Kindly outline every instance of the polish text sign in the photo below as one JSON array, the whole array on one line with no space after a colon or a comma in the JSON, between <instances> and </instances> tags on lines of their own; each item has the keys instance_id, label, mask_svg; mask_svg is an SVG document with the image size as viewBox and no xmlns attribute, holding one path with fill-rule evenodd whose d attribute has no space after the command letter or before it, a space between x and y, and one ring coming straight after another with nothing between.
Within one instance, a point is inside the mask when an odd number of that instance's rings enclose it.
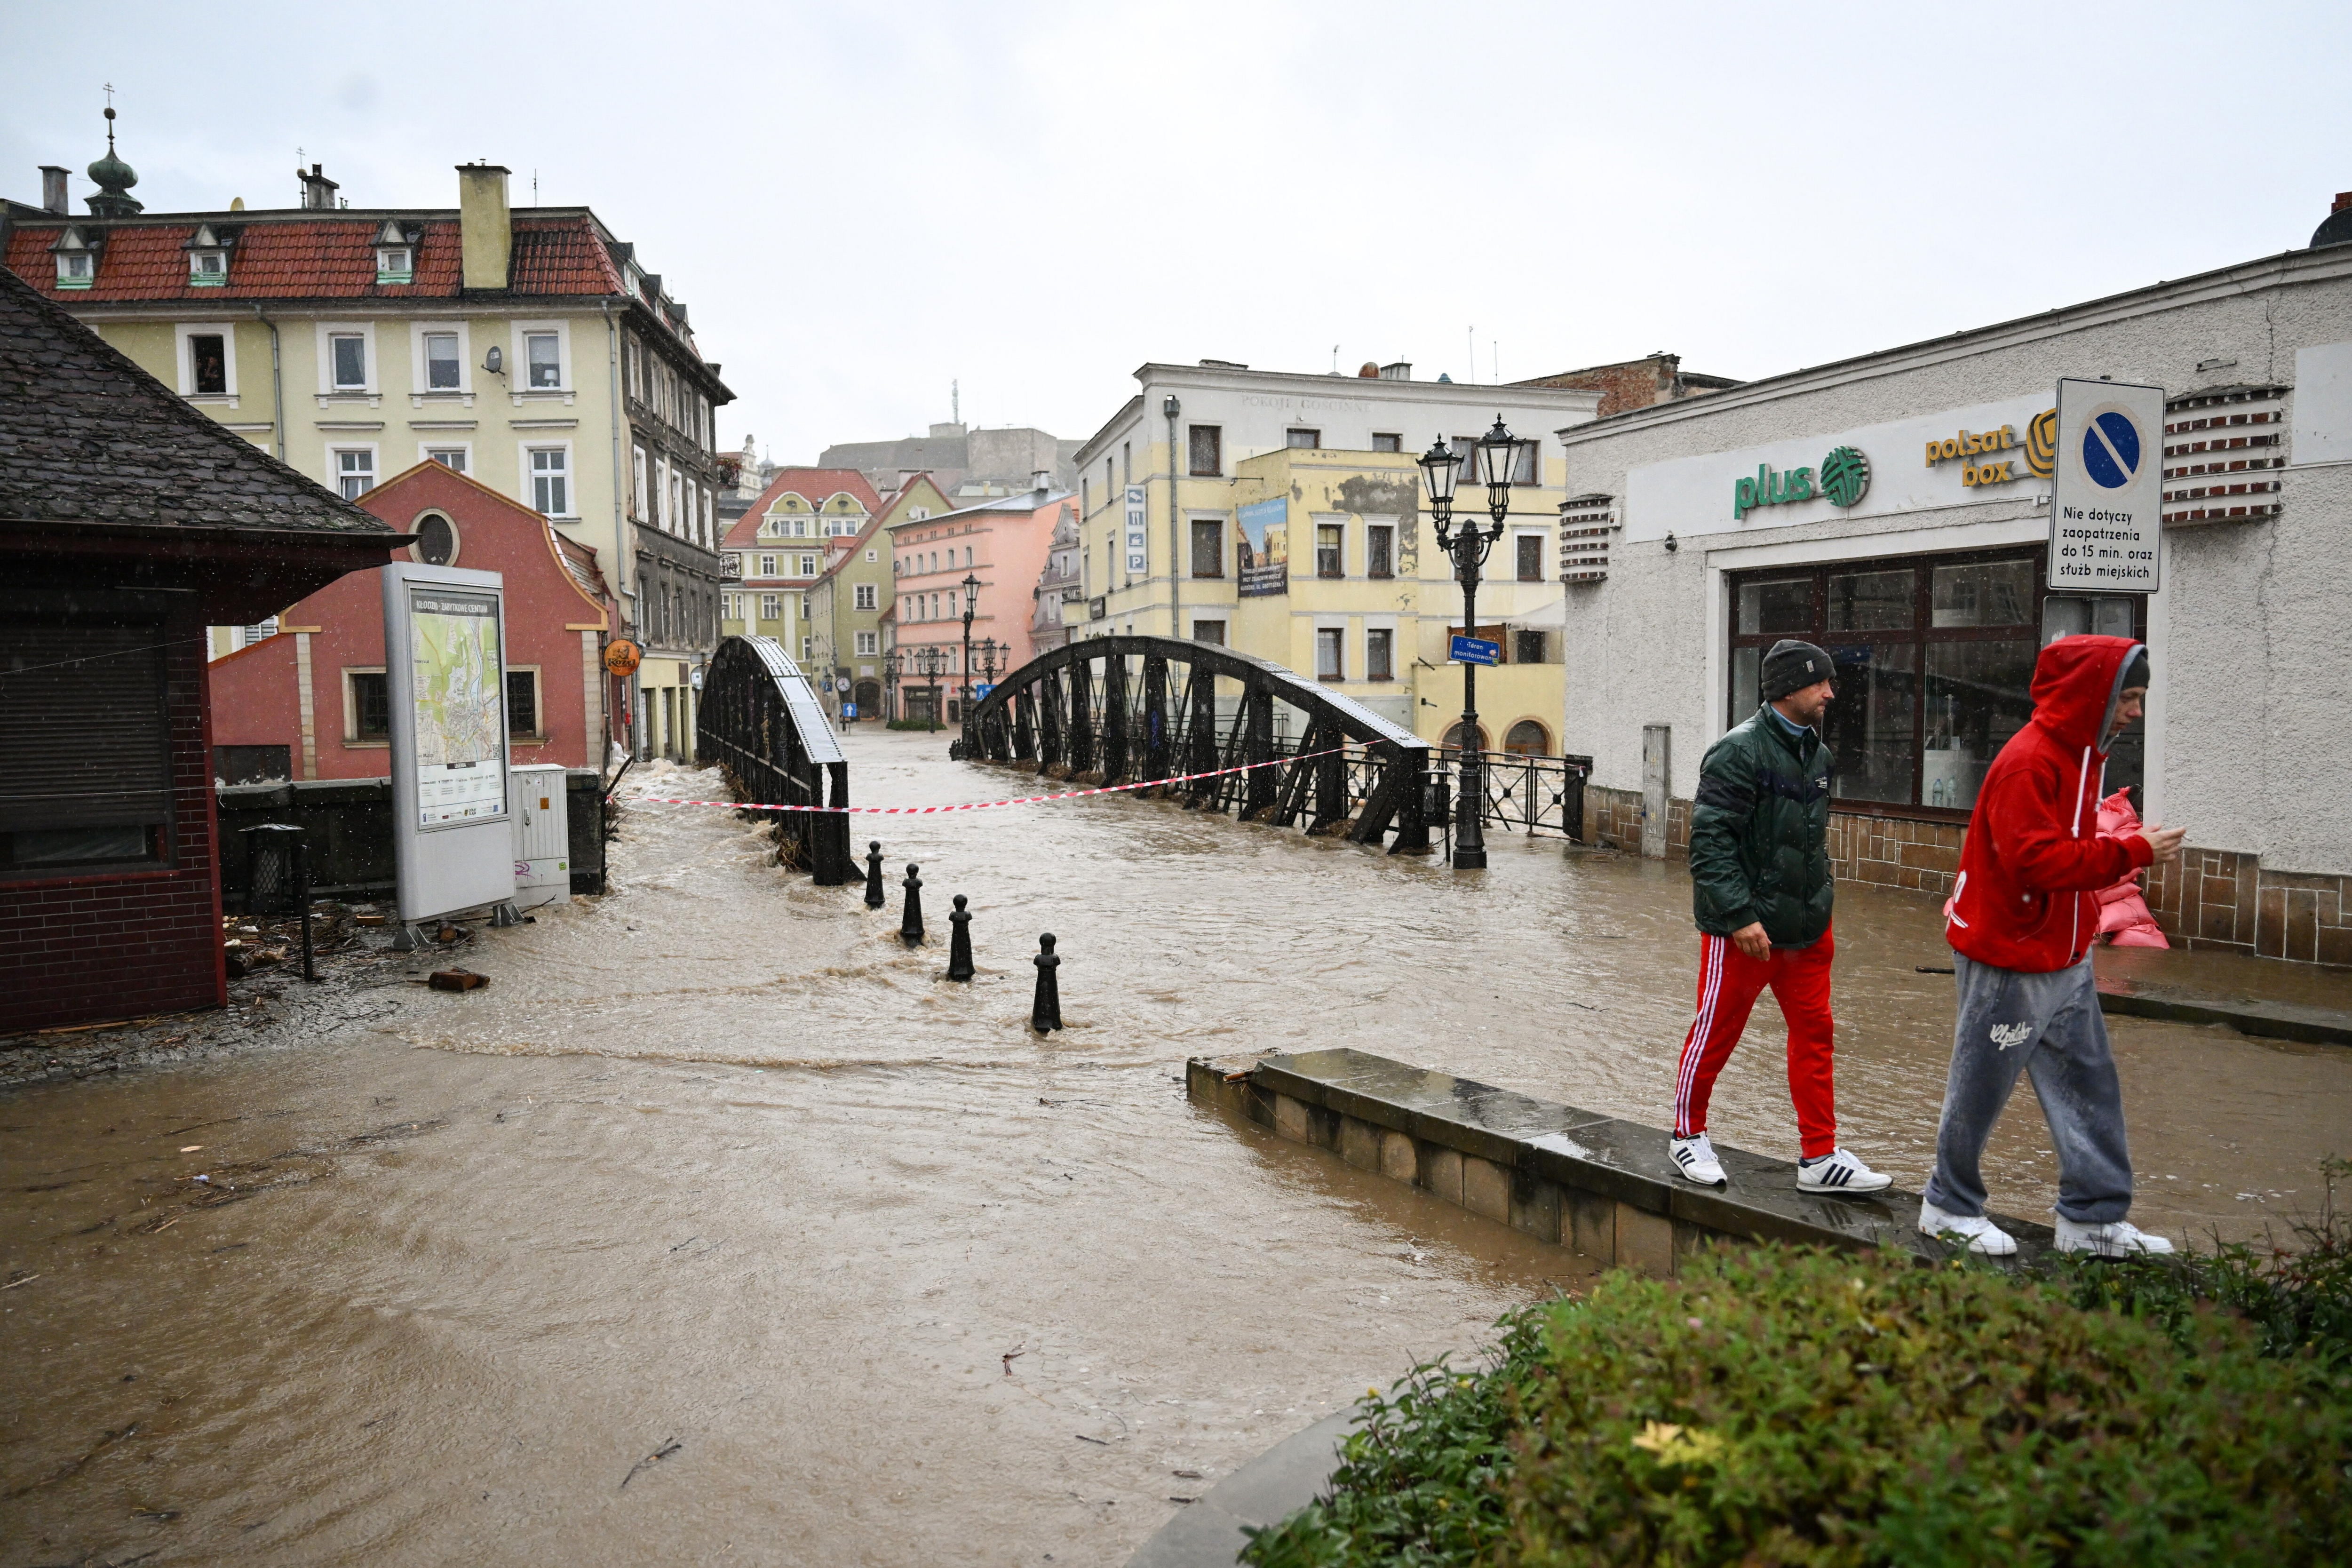
<instances>
[{"instance_id":1,"label":"polish text sign","mask_svg":"<svg viewBox=\"0 0 2352 1568\"><path fill-rule=\"evenodd\" d=\"M2046 584L2052 589L2149 595L2160 586L2161 519L2165 391L2160 387L2067 378L2057 383L2057 417Z\"/></svg>"},{"instance_id":2,"label":"polish text sign","mask_svg":"<svg viewBox=\"0 0 2352 1568\"><path fill-rule=\"evenodd\" d=\"M1499 663L1500 644L1495 640L1481 639L1461 635L1455 635L1451 637L1450 662L1492 666Z\"/></svg>"}]
</instances>

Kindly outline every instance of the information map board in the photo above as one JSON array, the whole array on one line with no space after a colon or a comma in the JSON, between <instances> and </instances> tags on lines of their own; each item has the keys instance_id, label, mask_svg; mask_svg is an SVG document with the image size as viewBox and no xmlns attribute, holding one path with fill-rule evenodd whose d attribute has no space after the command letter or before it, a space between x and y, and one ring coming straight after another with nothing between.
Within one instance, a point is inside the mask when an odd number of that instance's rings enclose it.
<instances>
[{"instance_id":1,"label":"information map board","mask_svg":"<svg viewBox=\"0 0 2352 1568\"><path fill-rule=\"evenodd\" d=\"M382 575L399 919L404 923L509 900L514 897L514 832L509 806L502 577L496 573L404 563L387 566Z\"/></svg>"}]
</instances>

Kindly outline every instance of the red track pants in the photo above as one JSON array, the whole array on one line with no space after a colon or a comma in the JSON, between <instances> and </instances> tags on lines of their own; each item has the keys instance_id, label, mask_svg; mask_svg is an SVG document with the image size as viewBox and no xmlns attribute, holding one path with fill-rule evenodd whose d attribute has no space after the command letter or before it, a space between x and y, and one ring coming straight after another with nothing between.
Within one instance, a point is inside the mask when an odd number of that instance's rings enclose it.
<instances>
[{"instance_id":1,"label":"red track pants","mask_svg":"<svg viewBox=\"0 0 2352 1568\"><path fill-rule=\"evenodd\" d=\"M1712 1087L1745 1028L1757 996L1769 984L1788 1024L1787 1068L1804 1158L1831 1154L1836 1148L1832 1059L1833 1024L1829 998L1834 933L1827 929L1817 942L1805 948L1775 949L1766 962L1748 958L1728 938L1703 933L1696 1017L1680 1053L1675 1102L1675 1136L1689 1137L1705 1131Z\"/></svg>"}]
</instances>

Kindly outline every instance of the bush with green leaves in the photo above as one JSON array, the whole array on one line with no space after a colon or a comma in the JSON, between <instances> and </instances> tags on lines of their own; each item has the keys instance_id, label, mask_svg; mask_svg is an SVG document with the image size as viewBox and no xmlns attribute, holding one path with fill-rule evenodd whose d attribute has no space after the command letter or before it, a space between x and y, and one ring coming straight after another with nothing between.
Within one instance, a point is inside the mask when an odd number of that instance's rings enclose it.
<instances>
[{"instance_id":1,"label":"bush with green leaves","mask_svg":"<svg viewBox=\"0 0 2352 1568\"><path fill-rule=\"evenodd\" d=\"M1473 1373L1429 1363L1365 1406L1366 1426L1349 1441L1329 1497L1254 1539L1243 1560L1262 1568L1366 1564L1702 1564L2340 1563L2352 1554L2352 1250L2333 1210L2296 1252L2231 1248L2180 1265L2069 1266L2037 1280L1969 1263L1924 1268L1906 1258L1759 1248L1705 1255L1672 1281L1611 1273L1584 1300L1536 1306L1506 1318L1487 1364Z\"/></svg>"}]
</instances>

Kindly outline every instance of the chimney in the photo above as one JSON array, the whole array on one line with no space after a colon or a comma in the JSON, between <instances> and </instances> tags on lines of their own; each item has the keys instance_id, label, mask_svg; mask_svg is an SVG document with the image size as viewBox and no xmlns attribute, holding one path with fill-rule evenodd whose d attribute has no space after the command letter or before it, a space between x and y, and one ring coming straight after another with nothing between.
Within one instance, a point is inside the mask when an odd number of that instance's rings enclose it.
<instances>
[{"instance_id":1,"label":"chimney","mask_svg":"<svg viewBox=\"0 0 2352 1568\"><path fill-rule=\"evenodd\" d=\"M1053 476L1051 470L1038 469L1032 472L1032 487L1034 491L1042 494L1051 489Z\"/></svg>"},{"instance_id":2,"label":"chimney","mask_svg":"<svg viewBox=\"0 0 2352 1568\"><path fill-rule=\"evenodd\" d=\"M1394 362L1379 367L1378 375L1381 379L1410 381L1412 377L1412 364L1408 362Z\"/></svg>"},{"instance_id":3,"label":"chimney","mask_svg":"<svg viewBox=\"0 0 2352 1568\"><path fill-rule=\"evenodd\" d=\"M61 166L43 165L39 169L42 178L42 205L46 211L64 216L69 213L68 171Z\"/></svg>"},{"instance_id":4,"label":"chimney","mask_svg":"<svg viewBox=\"0 0 2352 1568\"><path fill-rule=\"evenodd\" d=\"M322 163L314 163L307 173L298 170L298 176L302 187L301 207L307 210L332 210L336 205L335 193L339 188L339 184L324 176Z\"/></svg>"},{"instance_id":5,"label":"chimney","mask_svg":"<svg viewBox=\"0 0 2352 1568\"><path fill-rule=\"evenodd\" d=\"M509 169L497 165L476 163L457 166L460 178L462 283L467 290L485 289L504 290L509 287L511 232L508 191Z\"/></svg>"}]
</instances>

